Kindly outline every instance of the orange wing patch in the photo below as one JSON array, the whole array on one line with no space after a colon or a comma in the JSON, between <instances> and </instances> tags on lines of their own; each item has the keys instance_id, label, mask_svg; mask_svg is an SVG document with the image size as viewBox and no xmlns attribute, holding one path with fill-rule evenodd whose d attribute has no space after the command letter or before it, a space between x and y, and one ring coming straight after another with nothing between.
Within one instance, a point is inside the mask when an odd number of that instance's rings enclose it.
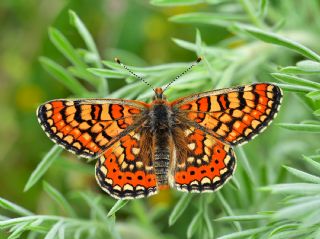
<instances>
[{"instance_id":1,"label":"orange wing patch","mask_svg":"<svg viewBox=\"0 0 320 239\"><path fill-rule=\"evenodd\" d=\"M259 133L266 128L276 115L280 106L282 95L281 89L275 85L264 83L260 83L234 88L226 89L203 93L189 97L180 99L172 103L172 107L177 107L185 113L185 117L190 121L191 125L196 125L224 142L234 145L246 142L253 138Z\"/></svg>"},{"instance_id":2,"label":"orange wing patch","mask_svg":"<svg viewBox=\"0 0 320 239\"><path fill-rule=\"evenodd\" d=\"M139 198L149 196L157 193L157 189L156 176L151 161L143 159L140 154L140 134L137 130L131 132L116 142L109 148L106 151L99 159L96 164L96 179L101 188L113 197L119 199L128 199ZM147 161L151 164L147 165Z\"/></svg>"},{"instance_id":3,"label":"orange wing patch","mask_svg":"<svg viewBox=\"0 0 320 239\"><path fill-rule=\"evenodd\" d=\"M236 162L234 153L231 147L214 138L214 137L198 129L192 128L185 130L189 151L186 159L177 159L178 164L176 165L174 179L174 187L179 190L190 192L209 192L217 190L228 181L228 179L232 176L236 166Z\"/></svg>"},{"instance_id":4,"label":"orange wing patch","mask_svg":"<svg viewBox=\"0 0 320 239\"><path fill-rule=\"evenodd\" d=\"M118 100L106 100L56 100L47 102L39 107L37 113L39 122L46 133L53 141L68 150L83 157L90 158L94 158L102 154L107 147L115 141L120 134L133 127L139 119L140 114L147 105L139 102Z\"/></svg>"}]
</instances>

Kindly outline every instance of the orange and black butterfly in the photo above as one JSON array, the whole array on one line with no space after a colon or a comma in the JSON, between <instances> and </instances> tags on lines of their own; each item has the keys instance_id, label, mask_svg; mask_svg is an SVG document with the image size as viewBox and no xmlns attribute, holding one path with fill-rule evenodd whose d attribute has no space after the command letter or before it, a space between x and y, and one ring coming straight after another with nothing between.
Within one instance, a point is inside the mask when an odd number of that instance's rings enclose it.
<instances>
[{"instance_id":1,"label":"orange and black butterfly","mask_svg":"<svg viewBox=\"0 0 320 239\"><path fill-rule=\"evenodd\" d=\"M87 158L98 158L95 169L97 181L101 188L113 197L119 199L129 199L145 197L155 194L161 189L170 187L187 192L211 192L217 190L227 182L233 174L236 166L236 159L232 147L247 142L264 130L277 114L281 102L282 94L281 90L278 86L267 83L258 83L237 87L210 91L196 94L168 102L161 88L156 88L154 99L150 104L134 100L116 99L79 99L73 100L65 99L49 101L39 107L37 113L40 124L49 137L55 142L76 155Z\"/></svg>"}]
</instances>

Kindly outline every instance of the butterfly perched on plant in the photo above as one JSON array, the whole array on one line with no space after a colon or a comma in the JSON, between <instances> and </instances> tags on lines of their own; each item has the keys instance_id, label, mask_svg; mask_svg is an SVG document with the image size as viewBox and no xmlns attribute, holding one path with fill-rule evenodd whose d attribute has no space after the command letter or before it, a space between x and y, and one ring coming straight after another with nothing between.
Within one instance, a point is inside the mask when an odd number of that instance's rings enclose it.
<instances>
[{"instance_id":1,"label":"butterfly perched on plant","mask_svg":"<svg viewBox=\"0 0 320 239\"><path fill-rule=\"evenodd\" d=\"M153 101L149 104L135 100L115 99L63 99L49 101L40 106L37 111L38 119L44 131L55 142L74 154L87 158L98 158L95 170L97 181L101 188L113 197L120 199L130 199L148 196L155 194L160 190L169 187L188 192L212 192L224 185L233 174L236 166L236 159L232 147L247 142L264 130L277 114L281 102L282 94L281 89L275 85L267 83L260 83L199 93L169 102L165 98L164 92L173 81L163 90L159 88L153 89L155 93ZM137 76L118 60L116 61L137 77L149 85L146 81Z\"/></svg>"}]
</instances>

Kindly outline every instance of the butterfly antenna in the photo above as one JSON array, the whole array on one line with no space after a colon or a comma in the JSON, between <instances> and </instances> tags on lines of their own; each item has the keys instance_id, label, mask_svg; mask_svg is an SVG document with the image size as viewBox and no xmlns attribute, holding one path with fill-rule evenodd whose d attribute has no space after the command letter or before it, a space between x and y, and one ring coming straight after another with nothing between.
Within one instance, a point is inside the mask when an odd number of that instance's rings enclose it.
<instances>
[{"instance_id":1,"label":"butterfly antenna","mask_svg":"<svg viewBox=\"0 0 320 239\"><path fill-rule=\"evenodd\" d=\"M189 71L190 70L196 65L200 62L201 62L202 58L200 57L198 57L196 61L190 65L187 69L180 74L173 80L164 88L163 92L174 82Z\"/></svg>"},{"instance_id":2,"label":"butterfly antenna","mask_svg":"<svg viewBox=\"0 0 320 239\"><path fill-rule=\"evenodd\" d=\"M117 58L114 59L114 60L125 69L134 76L138 79L145 83L147 85L156 93L155 89L152 87L150 83L146 81L141 77L136 74L125 65Z\"/></svg>"}]
</instances>

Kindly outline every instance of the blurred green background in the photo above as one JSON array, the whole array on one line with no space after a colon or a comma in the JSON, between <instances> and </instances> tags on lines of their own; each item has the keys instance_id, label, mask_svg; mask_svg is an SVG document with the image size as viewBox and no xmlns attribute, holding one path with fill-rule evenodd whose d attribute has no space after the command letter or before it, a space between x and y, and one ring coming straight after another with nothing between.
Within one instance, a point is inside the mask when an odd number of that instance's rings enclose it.
<instances>
[{"instance_id":1,"label":"blurred green background","mask_svg":"<svg viewBox=\"0 0 320 239\"><path fill-rule=\"evenodd\" d=\"M109 92L103 93L75 72L74 77L91 92L84 96L95 96L134 98L149 101L152 92L112 64L113 58L118 56L126 65L140 67L135 70L143 73L152 84L160 86L170 81L200 55L206 59L190 73L176 82L168 92L169 99L201 91L260 81L282 82L285 93L283 105L276 121L287 125L272 124L267 131L252 142L236 151L240 162L234 181L225 186L220 193L209 195L182 196L181 192L165 191L152 198L130 202L118 212L115 224L120 236L124 238L140 238L145 233L153 238L240 238L223 236L248 229L265 228L260 232L245 234L245 238L269 238L273 235L284 238L316 238L320 233L318 229L320 218L308 217L319 223L301 229L300 221L295 218L262 218L266 221L240 222L229 218L224 222L213 221L224 216L251 215L267 211L282 210L280 202L285 196L271 195L274 188L263 191L259 187L282 183L310 182L319 187L320 179L302 175L284 165L307 171L319 167L319 106L319 58L305 53L300 45L287 46L276 39L253 33L241 24L245 23L264 32L273 32L319 52L320 12L319 2L315 0L301 2L297 0L269 1L240 0L236 1L210 0L171 1L167 0L142 1L134 0L99 0L41 1L1 0L0 5L0 109L2 120L0 127L0 179L1 183L0 196L33 212L37 215L46 214L67 215L66 210L58 206L39 182L27 192L23 192L28 179L43 157L53 146L38 124L35 113L37 106L50 99L78 96L46 71L39 62L39 57L44 56L67 68L70 64L48 37L48 28L53 27L60 30L76 49L86 49L86 45L76 29L70 23L69 10L73 10L85 24L96 44L102 60L106 60L105 68L115 72L121 72L122 77L107 77L112 73L96 74L97 79L108 82ZM44 179L67 197L80 218L90 219L92 215L83 204L79 197L97 199L106 214L116 201L100 191L95 181L93 165L63 151L44 175ZM42 238L53 225L49 224L30 237L28 233L20 234L20 238ZM102 65L86 59L88 52L79 50L79 54L89 68L102 68ZM106 238L101 234L84 234L78 238ZM278 234L272 231L279 227L281 233L294 230L295 234ZM15 218L15 212L4 210L3 215ZM301 128L285 123L305 123ZM162 70L152 70L147 67L160 65ZM2 232L3 239L10 234L7 229ZM309 162L303 161L301 155L308 155ZM309 58L312 62L297 63ZM72 232L65 238L75 238ZM25 230L38 231L26 226ZM117 235L110 229L111 236ZM310 98L310 92L317 96ZM182 215L175 214L180 210ZM301 75L306 81L301 81Z\"/></svg>"}]
</instances>

